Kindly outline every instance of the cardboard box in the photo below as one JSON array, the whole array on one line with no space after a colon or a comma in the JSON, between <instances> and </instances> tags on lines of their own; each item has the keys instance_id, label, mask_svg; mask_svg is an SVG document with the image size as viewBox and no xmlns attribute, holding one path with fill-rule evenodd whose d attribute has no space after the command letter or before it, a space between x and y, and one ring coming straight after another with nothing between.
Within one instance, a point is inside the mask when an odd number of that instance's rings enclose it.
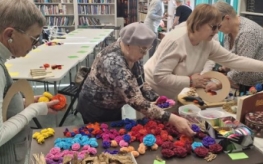
<instances>
[{"instance_id":1,"label":"cardboard box","mask_svg":"<svg viewBox=\"0 0 263 164\"><path fill-rule=\"evenodd\" d=\"M218 143L222 146L225 153L237 152L242 151L246 149L250 149L253 148L254 134L252 130L243 124L238 121L234 118L230 116L231 117L226 117L213 120L213 122L206 122L205 124L206 130L211 137L215 138L217 143ZM225 134L223 135L222 131L225 131ZM234 135L229 135L231 133ZM245 130L243 129L246 128ZM226 133L229 132L228 134Z\"/></svg>"}]
</instances>

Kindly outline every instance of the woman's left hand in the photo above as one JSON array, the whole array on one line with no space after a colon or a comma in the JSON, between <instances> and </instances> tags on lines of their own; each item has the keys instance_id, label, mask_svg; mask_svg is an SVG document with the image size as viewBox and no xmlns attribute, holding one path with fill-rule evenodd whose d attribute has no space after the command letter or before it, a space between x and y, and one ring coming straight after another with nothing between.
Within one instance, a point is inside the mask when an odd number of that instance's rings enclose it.
<instances>
[{"instance_id":1,"label":"woman's left hand","mask_svg":"<svg viewBox=\"0 0 263 164\"><path fill-rule=\"evenodd\" d=\"M219 84L217 84L213 82L210 82L206 85L205 90L207 92L212 90L216 91L214 90L218 90L222 88L219 88Z\"/></svg>"}]
</instances>

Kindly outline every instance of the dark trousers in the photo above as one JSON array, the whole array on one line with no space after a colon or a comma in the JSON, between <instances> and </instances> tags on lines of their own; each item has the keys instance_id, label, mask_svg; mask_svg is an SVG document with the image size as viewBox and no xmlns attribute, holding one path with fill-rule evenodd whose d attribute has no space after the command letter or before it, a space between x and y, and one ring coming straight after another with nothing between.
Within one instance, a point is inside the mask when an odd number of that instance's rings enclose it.
<instances>
[{"instance_id":1,"label":"dark trousers","mask_svg":"<svg viewBox=\"0 0 263 164\"><path fill-rule=\"evenodd\" d=\"M151 58L155 52L156 48L157 48L158 40L158 33L156 33L156 37L152 45L152 47L149 51L149 58Z\"/></svg>"},{"instance_id":2,"label":"dark trousers","mask_svg":"<svg viewBox=\"0 0 263 164\"><path fill-rule=\"evenodd\" d=\"M106 109L98 107L93 103L86 100L82 97L80 97L79 100L77 107L77 111L81 113L83 120L84 124L92 123L97 122L107 122L118 121L122 119L121 110L122 109Z\"/></svg>"},{"instance_id":3,"label":"dark trousers","mask_svg":"<svg viewBox=\"0 0 263 164\"><path fill-rule=\"evenodd\" d=\"M251 86L239 85L239 96L242 96L247 94L247 90L248 92L249 90L251 87Z\"/></svg>"}]
</instances>

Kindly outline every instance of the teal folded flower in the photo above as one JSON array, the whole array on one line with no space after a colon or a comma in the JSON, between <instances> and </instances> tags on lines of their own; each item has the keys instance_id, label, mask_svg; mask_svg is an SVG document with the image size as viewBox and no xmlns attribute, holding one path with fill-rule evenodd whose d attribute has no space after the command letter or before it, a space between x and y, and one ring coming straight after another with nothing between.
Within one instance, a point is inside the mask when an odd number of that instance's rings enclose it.
<instances>
[{"instance_id":1,"label":"teal folded flower","mask_svg":"<svg viewBox=\"0 0 263 164\"><path fill-rule=\"evenodd\" d=\"M192 150L194 150L198 147L204 147L202 143L200 142L193 142L191 146L192 148Z\"/></svg>"}]
</instances>

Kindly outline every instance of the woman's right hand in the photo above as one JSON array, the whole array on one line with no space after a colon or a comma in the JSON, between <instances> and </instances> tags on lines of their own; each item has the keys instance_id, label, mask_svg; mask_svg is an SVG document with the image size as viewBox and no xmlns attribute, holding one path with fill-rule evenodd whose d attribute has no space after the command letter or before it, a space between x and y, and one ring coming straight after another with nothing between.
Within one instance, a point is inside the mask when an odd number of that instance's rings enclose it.
<instances>
[{"instance_id":1,"label":"woman's right hand","mask_svg":"<svg viewBox=\"0 0 263 164\"><path fill-rule=\"evenodd\" d=\"M54 110L53 111L52 106L55 105L59 103L59 100L53 100L51 101L46 103L48 108L48 114L55 114L58 112Z\"/></svg>"},{"instance_id":2,"label":"woman's right hand","mask_svg":"<svg viewBox=\"0 0 263 164\"><path fill-rule=\"evenodd\" d=\"M200 73L195 73L197 74L193 74L191 77L192 81L192 87L199 88L205 88L207 84L210 80L210 78L203 75L198 74Z\"/></svg>"},{"instance_id":3,"label":"woman's right hand","mask_svg":"<svg viewBox=\"0 0 263 164\"><path fill-rule=\"evenodd\" d=\"M178 132L186 135L190 137L194 136L196 133L191 129L189 121L184 118L178 116L173 114L170 115L169 123L176 127L176 128L178 131Z\"/></svg>"}]
</instances>

